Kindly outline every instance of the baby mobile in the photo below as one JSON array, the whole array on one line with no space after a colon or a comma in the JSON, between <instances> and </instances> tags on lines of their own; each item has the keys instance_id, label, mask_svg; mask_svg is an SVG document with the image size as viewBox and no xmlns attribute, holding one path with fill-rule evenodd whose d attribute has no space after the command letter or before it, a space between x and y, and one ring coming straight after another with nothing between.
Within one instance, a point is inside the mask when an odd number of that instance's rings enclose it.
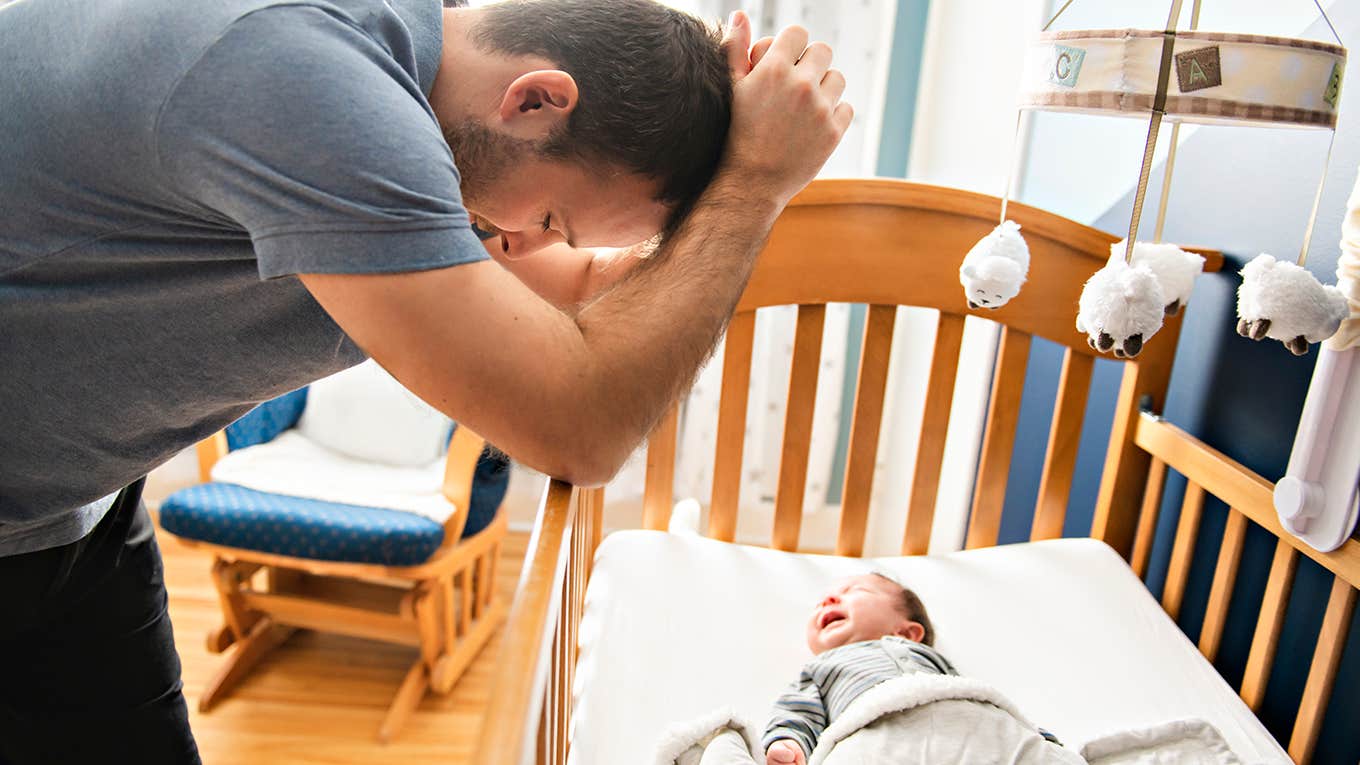
<instances>
[{"instance_id":1,"label":"baby mobile","mask_svg":"<svg viewBox=\"0 0 1360 765\"><path fill-rule=\"evenodd\" d=\"M1165 30L1048 31L1074 0L1067 0L1030 46L1024 66L1011 173L1018 158L1019 137L1030 110L1043 110L1126 116L1151 115L1127 238L1113 245L1108 263L1088 280L1079 299L1076 325L1093 349L1123 358L1133 358L1162 326L1164 315L1174 315L1184 306L1204 262L1201 257L1162 240L1180 127L1183 122L1317 128L1331 131L1333 142L1346 50L1338 45L1307 40L1197 31L1201 0L1193 0L1189 31L1177 31L1184 0L1173 0ZM1245 266L1238 301L1238 333L1255 340L1275 338L1297 355L1334 334L1350 312L1349 303L1337 287L1322 285L1304 266L1325 178L1326 161L1296 264L1262 254ZM1018 295L1028 275L1030 255L1017 223L1005 218L1011 182L1008 178L1002 200L999 225L968 252L959 270L969 308L996 309ZM1162 121L1172 124L1153 241L1138 242L1138 230Z\"/></svg>"}]
</instances>

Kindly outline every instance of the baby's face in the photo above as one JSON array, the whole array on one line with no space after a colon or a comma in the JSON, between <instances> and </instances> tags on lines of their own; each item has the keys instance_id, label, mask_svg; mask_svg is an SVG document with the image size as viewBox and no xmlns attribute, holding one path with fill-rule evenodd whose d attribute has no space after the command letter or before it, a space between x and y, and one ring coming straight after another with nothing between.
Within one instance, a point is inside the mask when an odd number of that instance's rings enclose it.
<instances>
[{"instance_id":1,"label":"baby's face","mask_svg":"<svg viewBox=\"0 0 1360 765\"><path fill-rule=\"evenodd\" d=\"M902 590L893 582L875 575L861 575L846 580L826 594L817 605L807 626L808 647L815 654L851 643L878 639L888 635L898 635L919 641L924 631L921 625L905 617L900 609Z\"/></svg>"}]
</instances>

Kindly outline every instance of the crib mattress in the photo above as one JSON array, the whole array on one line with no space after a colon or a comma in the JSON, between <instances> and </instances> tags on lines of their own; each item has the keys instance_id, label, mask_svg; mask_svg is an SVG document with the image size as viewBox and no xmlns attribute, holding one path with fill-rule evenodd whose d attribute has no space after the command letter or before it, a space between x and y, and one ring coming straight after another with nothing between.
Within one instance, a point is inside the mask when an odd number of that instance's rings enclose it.
<instances>
[{"instance_id":1,"label":"crib mattress","mask_svg":"<svg viewBox=\"0 0 1360 765\"><path fill-rule=\"evenodd\" d=\"M1098 540L1070 539L990 548L936 556L860 560L787 553L652 531L624 531L608 535L599 548L581 629L570 762L580 765L637 765L650 762L659 735L669 724L691 719L725 705L763 724L771 703L809 657L803 638L805 621L821 591L836 580L877 566L915 589L926 604L937 632L936 646L963 674L989 682L1009 696L1032 721L1056 733L1070 748L1113 731L1189 717L1208 719L1244 762L1291 762L1283 750L1166 614L1118 555Z\"/></svg>"}]
</instances>

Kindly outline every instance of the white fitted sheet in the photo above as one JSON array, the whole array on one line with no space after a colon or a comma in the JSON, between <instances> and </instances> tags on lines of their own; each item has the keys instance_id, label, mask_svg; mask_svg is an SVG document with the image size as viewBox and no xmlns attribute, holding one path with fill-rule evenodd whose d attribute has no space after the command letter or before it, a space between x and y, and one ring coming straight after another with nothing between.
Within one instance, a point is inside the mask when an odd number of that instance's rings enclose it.
<instances>
[{"instance_id":1,"label":"white fitted sheet","mask_svg":"<svg viewBox=\"0 0 1360 765\"><path fill-rule=\"evenodd\" d=\"M937 631L936 646L962 673L993 684L1037 724L1051 730L1071 748L1107 733L1191 716L1209 720L1244 762L1290 763L1290 759L1234 692L1162 610L1122 559L1105 544L1091 539L1067 539L983 549L938 556L862 560L781 552L662 532L626 531L609 535L599 547L581 628L571 755L577 765L635 765L650 762L659 735L670 724L691 719L727 704L762 725L772 702L809 657L804 641L804 624L819 593L839 578L881 567L912 588L923 598Z\"/></svg>"}]
</instances>

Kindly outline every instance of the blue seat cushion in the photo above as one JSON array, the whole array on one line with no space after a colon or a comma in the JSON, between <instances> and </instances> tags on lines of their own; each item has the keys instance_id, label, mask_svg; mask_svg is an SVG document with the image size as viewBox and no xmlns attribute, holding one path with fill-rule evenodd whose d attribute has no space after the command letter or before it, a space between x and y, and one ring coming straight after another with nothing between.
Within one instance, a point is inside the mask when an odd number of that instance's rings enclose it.
<instances>
[{"instance_id":1,"label":"blue seat cushion","mask_svg":"<svg viewBox=\"0 0 1360 765\"><path fill-rule=\"evenodd\" d=\"M311 559L402 566L426 562L443 541L444 531L440 523L413 513L265 493L233 484L211 482L175 492L162 503L160 513L161 526L178 536L219 545Z\"/></svg>"}]
</instances>

